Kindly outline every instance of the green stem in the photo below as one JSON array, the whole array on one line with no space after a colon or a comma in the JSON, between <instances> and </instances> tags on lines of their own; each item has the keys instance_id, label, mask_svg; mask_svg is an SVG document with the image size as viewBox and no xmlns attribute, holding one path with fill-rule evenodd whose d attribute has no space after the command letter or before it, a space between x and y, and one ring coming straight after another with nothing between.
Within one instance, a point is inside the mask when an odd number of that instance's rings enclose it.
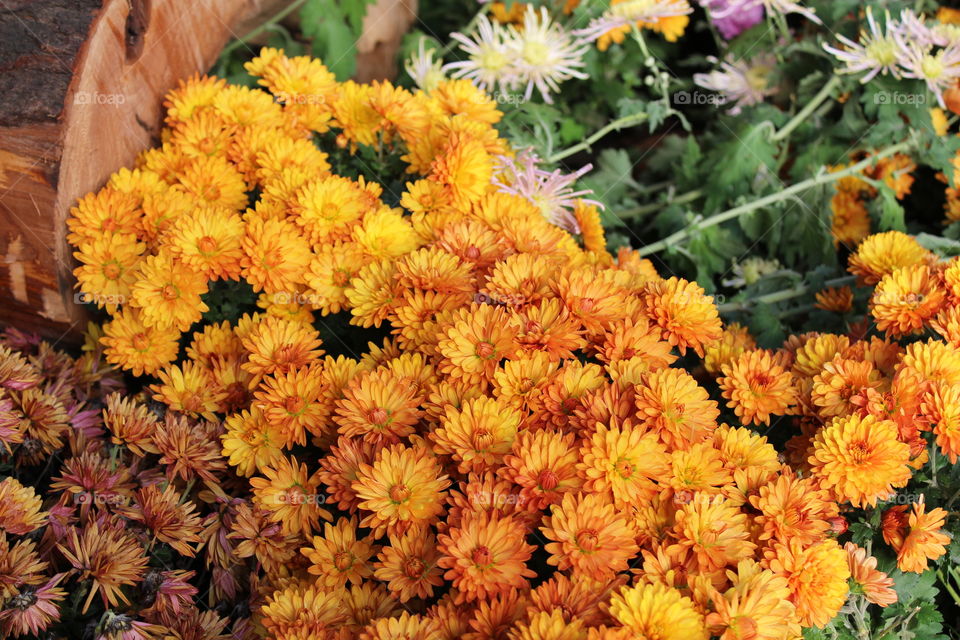
<instances>
[{"instance_id":1,"label":"green stem","mask_svg":"<svg viewBox=\"0 0 960 640\"><path fill-rule=\"evenodd\" d=\"M610 133L621 129L639 124L646 120L648 116L645 112L639 112L616 119L597 131L582 142L578 143L551 155L547 160L548 164L557 162L583 150L589 150L592 145Z\"/></svg>"},{"instance_id":2,"label":"green stem","mask_svg":"<svg viewBox=\"0 0 960 640\"><path fill-rule=\"evenodd\" d=\"M234 50L240 46L246 45L247 41L278 23L305 4L307 0L294 0L294 1L252 30L228 44L223 50L220 55L221 59L225 58Z\"/></svg>"},{"instance_id":3,"label":"green stem","mask_svg":"<svg viewBox=\"0 0 960 640\"><path fill-rule=\"evenodd\" d=\"M623 210L617 215L621 218L628 218L642 216L649 213L657 211L674 204L680 205L692 202L704 195L701 190L694 190L669 199L663 202L657 202L639 206Z\"/></svg>"},{"instance_id":4,"label":"green stem","mask_svg":"<svg viewBox=\"0 0 960 640\"><path fill-rule=\"evenodd\" d=\"M777 142L786 138L816 110L832 93L841 83L841 77L834 75L821 89L784 127L779 130L772 136L772 141Z\"/></svg>"},{"instance_id":5,"label":"green stem","mask_svg":"<svg viewBox=\"0 0 960 640\"><path fill-rule=\"evenodd\" d=\"M857 174L880 159L908 149L911 143L903 142L884 149L845 169L834 172L823 172L809 179L793 185L781 191L714 215L706 219L694 223L689 226L674 233L659 241L640 248L638 252L641 256L649 255L666 249L689 237L695 230L712 227L745 214L792 197L796 194L818 186L831 183L851 175Z\"/></svg>"},{"instance_id":6,"label":"green stem","mask_svg":"<svg viewBox=\"0 0 960 640\"><path fill-rule=\"evenodd\" d=\"M758 304L774 304L805 295L811 292L811 287L801 284L796 286L756 297L749 300L728 303L718 306L718 312L723 313L728 313L748 310ZM845 276L826 281L823 286L828 287L841 286L851 284L856 280L853 276Z\"/></svg>"}]
</instances>

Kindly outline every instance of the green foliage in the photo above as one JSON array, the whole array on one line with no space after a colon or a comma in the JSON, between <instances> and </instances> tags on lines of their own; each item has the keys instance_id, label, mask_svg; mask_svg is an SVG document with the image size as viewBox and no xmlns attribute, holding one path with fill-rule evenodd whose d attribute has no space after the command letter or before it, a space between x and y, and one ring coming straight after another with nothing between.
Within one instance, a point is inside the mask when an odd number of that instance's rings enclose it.
<instances>
[{"instance_id":1,"label":"green foliage","mask_svg":"<svg viewBox=\"0 0 960 640\"><path fill-rule=\"evenodd\" d=\"M366 13L367 7L374 0L307 0L301 11L301 27L305 36L312 40L312 52L315 57L319 57L330 70L342 81L350 78L356 69L356 42L362 32L363 18Z\"/></svg>"}]
</instances>

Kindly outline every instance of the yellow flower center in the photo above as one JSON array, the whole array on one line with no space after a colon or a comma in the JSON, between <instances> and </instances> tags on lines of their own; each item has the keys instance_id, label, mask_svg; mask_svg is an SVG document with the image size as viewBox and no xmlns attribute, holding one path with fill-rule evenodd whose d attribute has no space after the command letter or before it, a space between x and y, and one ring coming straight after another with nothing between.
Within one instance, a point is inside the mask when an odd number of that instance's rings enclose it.
<instances>
[{"instance_id":1,"label":"yellow flower center","mask_svg":"<svg viewBox=\"0 0 960 640\"><path fill-rule=\"evenodd\" d=\"M925 78L932 80L936 80L944 73L945 69L942 60L942 56L939 54L935 55L925 55L921 63L921 70Z\"/></svg>"},{"instance_id":2,"label":"yellow flower center","mask_svg":"<svg viewBox=\"0 0 960 640\"><path fill-rule=\"evenodd\" d=\"M338 571L343 572L351 568L353 561L352 555L346 551L340 551L335 554L333 563Z\"/></svg>"},{"instance_id":3,"label":"yellow flower center","mask_svg":"<svg viewBox=\"0 0 960 640\"><path fill-rule=\"evenodd\" d=\"M634 467L629 461L620 459L614 465L617 472L621 478L627 479L631 477L634 471Z\"/></svg>"},{"instance_id":4,"label":"yellow flower center","mask_svg":"<svg viewBox=\"0 0 960 640\"><path fill-rule=\"evenodd\" d=\"M878 39L870 43L865 49L866 56L883 66L888 66L896 63L897 49L895 41L891 38Z\"/></svg>"},{"instance_id":5,"label":"yellow flower center","mask_svg":"<svg viewBox=\"0 0 960 640\"><path fill-rule=\"evenodd\" d=\"M506 56L501 51L489 49L480 54L476 61L479 67L489 71L496 72L504 68L509 62Z\"/></svg>"},{"instance_id":6,"label":"yellow flower center","mask_svg":"<svg viewBox=\"0 0 960 640\"><path fill-rule=\"evenodd\" d=\"M762 91L767 88L769 75L772 71L772 67L765 65L757 65L747 70L745 75L750 88L757 91Z\"/></svg>"}]
</instances>

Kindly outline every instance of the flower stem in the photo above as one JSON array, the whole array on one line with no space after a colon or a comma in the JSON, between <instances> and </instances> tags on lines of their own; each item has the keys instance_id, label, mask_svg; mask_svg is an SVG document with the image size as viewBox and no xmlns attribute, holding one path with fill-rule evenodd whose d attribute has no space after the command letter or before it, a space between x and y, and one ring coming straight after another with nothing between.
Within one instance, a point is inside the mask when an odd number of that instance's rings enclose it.
<instances>
[{"instance_id":1,"label":"flower stem","mask_svg":"<svg viewBox=\"0 0 960 640\"><path fill-rule=\"evenodd\" d=\"M746 311L758 304L774 304L805 295L811 292L811 286L801 284L793 287L763 295L747 300L718 305L718 312L723 313L728 313L740 311ZM823 282L825 287L832 287L852 284L856 279L852 276L844 276Z\"/></svg>"},{"instance_id":2,"label":"flower stem","mask_svg":"<svg viewBox=\"0 0 960 640\"><path fill-rule=\"evenodd\" d=\"M628 209L619 212L618 216L622 218L639 217L659 210L674 204L680 205L689 203L698 199L704 195L701 190L693 190L677 196L670 198L663 202L659 202L651 203Z\"/></svg>"},{"instance_id":3,"label":"flower stem","mask_svg":"<svg viewBox=\"0 0 960 640\"><path fill-rule=\"evenodd\" d=\"M242 45L246 45L247 41L281 21L305 4L307 0L295 0L261 24L245 34L237 38L228 44L223 50L220 55L221 59L225 58L235 49Z\"/></svg>"},{"instance_id":4,"label":"flower stem","mask_svg":"<svg viewBox=\"0 0 960 640\"><path fill-rule=\"evenodd\" d=\"M730 209L694 223L654 243L644 246L638 250L639 255L646 256L666 249L689 237L695 230L712 227L745 214L792 197L796 194L818 186L831 183L851 175L857 174L880 159L908 149L910 142L902 142L886 148L845 169L834 172L823 172L809 179L793 185L777 193L771 194L749 203Z\"/></svg>"},{"instance_id":5,"label":"flower stem","mask_svg":"<svg viewBox=\"0 0 960 640\"><path fill-rule=\"evenodd\" d=\"M604 137L608 134L626 127L635 126L645 121L648 117L645 112L638 112L617 119L611 122L591 135L583 141L552 154L547 160L548 164L557 162L583 150L589 150L593 144Z\"/></svg>"},{"instance_id":6,"label":"flower stem","mask_svg":"<svg viewBox=\"0 0 960 640\"><path fill-rule=\"evenodd\" d=\"M467 34L471 33L474 29L482 16L487 12L487 4L482 4L480 8L460 33ZM454 49L453 48L459 44L456 40L450 38L446 44L438 51L438 58L442 60L444 56Z\"/></svg>"},{"instance_id":7,"label":"flower stem","mask_svg":"<svg viewBox=\"0 0 960 640\"><path fill-rule=\"evenodd\" d=\"M786 138L815 111L825 100L829 98L835 88L840 85L841 81L839 76L834 75L830 79L812 99L783 127L772 136L773 142L778 142Z\"/></svg>"}]
</instances>

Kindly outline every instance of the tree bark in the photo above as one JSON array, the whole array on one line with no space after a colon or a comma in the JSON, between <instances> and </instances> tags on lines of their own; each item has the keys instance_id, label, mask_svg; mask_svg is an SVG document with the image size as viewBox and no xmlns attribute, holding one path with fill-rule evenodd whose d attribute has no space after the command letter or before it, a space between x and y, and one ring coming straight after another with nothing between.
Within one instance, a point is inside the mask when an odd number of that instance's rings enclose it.
<instances>
[{"instance_id":1,"label":"tree bark","mask_svg":"<svg viewBox=\"0 0 960 640\"><path fill-rule=\"evenodd\" d=\"M40 333L51 340L77 342L86 326L87 312L74 296L72 269L75 265L65 238L69 209L82 196L101 187L112 172L133 162L138 152L157 143L162 115L162 97L181 79L208 70L227 41L245 31L258 17L276 12L291 0L5 0L0 6L0 308L0 322Z\"/></svg>"}]
</instances>

